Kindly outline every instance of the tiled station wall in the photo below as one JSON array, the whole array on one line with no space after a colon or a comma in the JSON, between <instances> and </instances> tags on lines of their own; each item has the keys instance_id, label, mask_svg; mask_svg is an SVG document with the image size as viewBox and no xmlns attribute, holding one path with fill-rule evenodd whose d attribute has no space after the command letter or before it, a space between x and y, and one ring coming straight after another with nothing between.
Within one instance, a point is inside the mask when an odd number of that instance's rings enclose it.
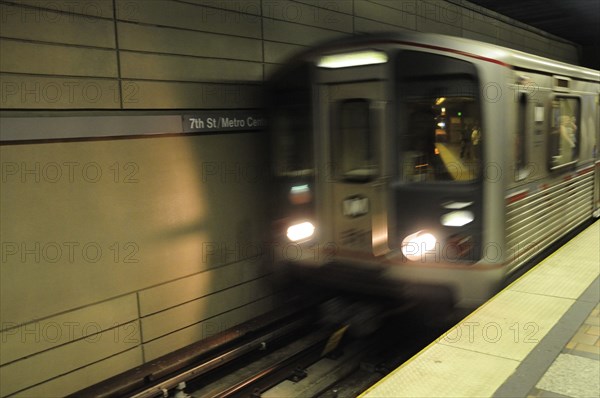
<instances>
[{"instance_id":1,"label":"tiled station wall","mask_svg":"<svg viewBox=\"0 0 600 398\"><path fill-rule=\"evenodd\" d=\"M0 396L57 396L67 394L213 334L273 308L278 301L256 245L263 241L266 222L265 136L260 132L190 136L174 135L150 138L92 139L84 124L74 135L85 139L58 143L15 142L15 131L2 131L14 141L0 147L2 167L1 208L2 219ZM44 139L48 120L73 131L72 116L108 117L116 123L129 117L176 116L196 110L260 108L260 86L268 74L290 54L322 40L360 32L412 30L456 35L499 44L576 64L577 48L461 0L443 1L384 0L171 0L0 0L0 100L4 118L18 118L28 135Z\"/></svg>"}]
</instances>

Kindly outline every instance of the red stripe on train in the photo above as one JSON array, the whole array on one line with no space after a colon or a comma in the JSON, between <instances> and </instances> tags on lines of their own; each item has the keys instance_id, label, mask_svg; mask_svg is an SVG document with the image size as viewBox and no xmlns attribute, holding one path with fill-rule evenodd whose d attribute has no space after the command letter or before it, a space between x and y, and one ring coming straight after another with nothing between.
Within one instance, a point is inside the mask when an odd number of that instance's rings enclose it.
<instances>
[{"instance_id":1,"label":"red stripe on train","mask_svg":"<svg viewBox=\"0 0 600 398\"><path fill-rule=\"evenodd\" d=\"M528 191L520 192L506 198L508 204L511 204L526 198L528 195ZM595 166L592 166L576 171L576 176L581 176L594 171ZM554 185L550 185L545 183L540 186L540 193L552 187ZM570 181L575 175L567 175L562 179L565 181Z\"/></svg>"},{"instance_id":2,"label":"red stripe on train","mask_svg":"<svg viewBox=\"0 0 600 398\"><path fill-rule=\"evenodd\" d=\"M577 171L577 175L580 176L588 173L589 172L593 172L594 170L594 166L590 166L590 167Z\"/></svg>"},{"instance_id":3,"label":"red stripe on train","mask_svg":"<svg viewBox=\"0 0 600 398\"><path fill-rule=\"evenodd\" d=\"M511 204L526 198L528 196L528 192L526 191L524 192L522 192L518 193L506 198L508 204Z\"/></svg>"}]
</instances>

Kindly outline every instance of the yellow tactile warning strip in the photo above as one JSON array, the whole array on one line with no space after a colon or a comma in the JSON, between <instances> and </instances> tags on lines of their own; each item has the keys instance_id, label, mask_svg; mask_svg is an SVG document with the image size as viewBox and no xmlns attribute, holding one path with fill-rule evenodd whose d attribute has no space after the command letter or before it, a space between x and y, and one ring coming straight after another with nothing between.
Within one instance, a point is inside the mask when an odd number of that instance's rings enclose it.
<instances>
[{"instance_id":1,"label":"yellow tactile warning strip","mask_svg":"<svg viewBox=\"0 0 600 398\"><path fill-rule=\"evenodd\" d=\"M362 397L366 398L383 397L451 397L490 396L498 389L586 289L600 275L600 220L592 225L470 315L441 337L365 392Z\"/></svg>"}]
</instances>

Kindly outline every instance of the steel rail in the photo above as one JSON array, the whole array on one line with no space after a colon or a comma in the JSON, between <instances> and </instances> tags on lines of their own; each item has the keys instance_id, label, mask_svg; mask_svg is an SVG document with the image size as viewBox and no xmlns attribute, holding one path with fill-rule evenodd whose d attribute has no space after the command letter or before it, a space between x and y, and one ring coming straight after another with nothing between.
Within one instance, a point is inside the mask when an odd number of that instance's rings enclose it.
<instances>
[{"instance_id":1,"label":"steel rail","mask_svg":"<svg viewBox=\"0 0 600 398\"><path fill-rule=\"evenodd\" d=\"M241 346L232 349L207 361L195 366L132 395L129 396L132 398L149 398L157 396L162 396L164 391L176 387L179 383L188 381L192 379L200 376L246 354L256 351L264 347L266 343L289 334L307 324L307 319L302 318L297 320L290 322L280 328L265 335L260 336Z\"/></svg>"}]
</instances>

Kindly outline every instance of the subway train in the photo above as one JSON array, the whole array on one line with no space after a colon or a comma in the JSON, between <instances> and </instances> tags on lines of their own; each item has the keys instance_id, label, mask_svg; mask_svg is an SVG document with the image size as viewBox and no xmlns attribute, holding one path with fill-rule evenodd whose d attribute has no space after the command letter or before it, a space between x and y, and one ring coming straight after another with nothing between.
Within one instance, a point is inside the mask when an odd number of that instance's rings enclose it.
<instances>
[{"instance_id":1,"label":"subway train","mask_svg":"<svg viewBox=\"0 0 600 398\"><path fill-rule=\"evenodd\" d=\"M497 292L503 282L559 238L583 222L600 215L600 110L600 72L494 45L461 38L411 32L405 34L370 34L323 43L292 58L273 73L267 84L273 189L271 210L273 239L281 248L271 266L291 277L324 287L416 300L434 297L466 308L480 304Z\"/></svg>"}]
</instances>

